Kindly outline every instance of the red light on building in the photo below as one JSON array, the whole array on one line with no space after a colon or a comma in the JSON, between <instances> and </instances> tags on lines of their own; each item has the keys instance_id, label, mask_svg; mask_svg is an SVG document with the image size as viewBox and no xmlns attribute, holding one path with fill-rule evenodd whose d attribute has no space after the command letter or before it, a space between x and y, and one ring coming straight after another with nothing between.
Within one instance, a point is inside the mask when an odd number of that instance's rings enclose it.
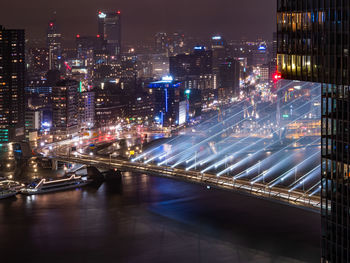
<instances>
[{"instance_id":1,"label":"red light on building","mask_svg":"<svg viewBox=\"0 0 350 263\"><path fill-rule=\"evenodd\" d=\"M52 23L48 24L51 26L49 27L53 27L54 24Z\"/></svg>"},{"instance_id":2,"label":"red light on building","mask_svg":"<svg viewBox=\"0 0 350 263\"><path fill-rule=\"evenodd\" d=\"M277 72L273 75L273 80L276 82L280 80L281 78L282 80L282 76L281 73Z\"/></svg>"},{"instance_id":3,"label":"red light on building","mask_svg":"<svg viewBox=\"0 0 350 263\"><path fill-rule=\"evenodd\" d=\"M80 35L78 34L75 36L78 38L80 38Z\"/></svg>"},{"instance_id":4,"label":"red light on building","mask_svg":"<svg viewBox=\"0 0 350 263\"><path fill-rule=\"evenodd\" d=\"M121 10L120 12L118 9L117 14L121 14Z\"/></svg>"},{"instance_id":5,"label":"red light on building","mask_svg":"<svg viewBox=\"0 0 350 263\"><path fill-rule=\"evenodd\" d=\"M100 38L100 35L98 33L97 38Z\"/></svg>"}]
</instances>

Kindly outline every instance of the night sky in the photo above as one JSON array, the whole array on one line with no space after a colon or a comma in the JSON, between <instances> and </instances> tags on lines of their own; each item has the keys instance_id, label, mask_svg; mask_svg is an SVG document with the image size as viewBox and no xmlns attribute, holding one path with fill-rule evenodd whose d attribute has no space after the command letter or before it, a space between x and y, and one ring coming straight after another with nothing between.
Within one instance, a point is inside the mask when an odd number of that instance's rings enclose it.
<instances>
[{"instance_id":1,"label":"night sky","mask_svg":"<svg viewBox=\"0 0 350 263\"><path fill-rule=\"evenodd\" d=\"M121 10L123 17L123 38L127 41L144 40L151 37L158 31L169 31L182 30L186 33L195 37L206 38L210 35L216 33L224 34L227 39L238 39L244 36L251 40L259 36L270 39L275 28L275 0L84 0L4 0L1 5L0 14L0 24L10 28L26 28L28 38L44 38L47 22L56 10L57 21L66 40L73 39L77 33L84 35L90 34L95 36L97 29L97 9Z\"/></svg>"}]
</instances>

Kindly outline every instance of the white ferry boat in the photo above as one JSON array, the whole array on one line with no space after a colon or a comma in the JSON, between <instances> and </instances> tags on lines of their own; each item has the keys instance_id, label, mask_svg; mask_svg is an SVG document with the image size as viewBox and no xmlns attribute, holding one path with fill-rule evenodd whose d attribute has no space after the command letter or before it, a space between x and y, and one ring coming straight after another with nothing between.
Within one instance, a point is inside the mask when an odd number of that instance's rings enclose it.
<instances>
[{"instance_id":1,"label":"white ferry boat","mask_svg":"<svg viewBox=\"0 0 350 263\"><path fill-rule=\"evenodd\" d=\"M3 199L13 197L19 192L12 190L6 190L0 189L0 200Z\"/></svg>"},{"instance_id":2,"label":"white ferry boat","mask_svg":"<svg viewBox=\"0 0 350 263\"><path fill-rule=\"evenodd\" d=\"M63 178L64 179L49 180L43 179L38 182L34 182L29 185L25 188L20 191L22 194L31 195L40 194L59 191L70 189L72 189L85 186L91 182L91 180L84 179L80 176L77 176L74 174L69 177Z\"/></svg>"}]
</instances>

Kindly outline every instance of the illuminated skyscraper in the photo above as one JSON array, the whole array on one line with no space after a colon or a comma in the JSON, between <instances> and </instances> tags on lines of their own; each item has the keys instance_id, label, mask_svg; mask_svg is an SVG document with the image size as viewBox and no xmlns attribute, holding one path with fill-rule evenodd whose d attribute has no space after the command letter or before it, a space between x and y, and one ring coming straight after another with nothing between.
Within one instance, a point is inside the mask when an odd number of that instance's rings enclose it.
<instances>
[{"instance_id":1,"label":"illuminated skyscraper","mask_svg":"<svg viewBox=\"0 0 350 263\"><path fill-rule=\"evenodd\" d=\"M278 0L278 53L277 57L278 69L283 78L322 83L322 106L322 160L321 189L322 237L322 263L350 263L350 155L349 151L350 137L350 98L349 94L350 76L350 65L349 52L350 48L349 27L349 20L350 6L349 1L327 0L314 1L310 0Z\"/></svg>"},{"instance_id":2,"label":"illuminated skyscraper","mask_svg":"<svg viewBox=\"0 0 350 263\"><path fill-rule=\"evenodd\" d=\"M183 79L190 76L197 76L209 74L212 74L212 50L206 50L205 47L199 46L195 47L191 54L181 54L169 58L170 68L170 75L177 79Z\"/></svg>"},{"instance_id":3,"label":"illuminated skyscraper","mask_svg":"<svg viewBox=\"0 0 350 263\"><path fill-rule=\"evenodd\" d=\"M121 43L122 39L121 30L121 11L110 12L98 11L98 33L103 41L106 48L110 56L114 56L119 59L121 55Z\"/></svg>"},{"instance_id":4,"label":"illuminated skyscraper","mask_svg":"<svg viewBox=\"0 0 350 263\"><path fill-rule=\"evenodd\" d=\"M77 82L73 80L63 80L58 82L52 89L52 110L53 114L52 125L54 132L58 135L68 135L72 134L77 131L78 127L78 91L79 87Z\"/></svg>"},{"instance_id":5,"label":"illuminated skyscraper","mask_svg":"<svg viewBox=\"0 0 350 263\"><path fill-rule=\"evenodd\" d=\"M232 58L228 58L225 62L219 66L219 98L224 100L226 97L226 99L231 97L239 95L240 89L239 91L240 85L240 63L239 61Z\"/></svg>"},{"instance_id":6,"label":"illuminated skyscraper","mask_svg":"<svg viewBox=\"0 0 350 263\"><path fill-rule=\"evenodd\" d=\"M61 56L62 52L61 45L61 33L59 33L57 25L55 20L51 20L48 24L47 33L47 46L49 54L49 70L60 70L61 66Z\"/></svg>"},{"instance_id":7,"label":"illuminated skyscraper","mask_svg":"<svg viewBox=\"0 0 350 263\"><path fill-rule=\"evenodd\" d=\"M25 97L25 34L24 30L6 29L0 25L0 143L5 143L14 140L24 139Z\"/></svg>"},{"instance_id":8,"label":"illuminated skyscraper","mask_svg":"<svg viewBox=\"0 0 350 263\"><path fill-rule=\"evenodd\" d=\"M265 42L261 42L257 47L257 48L253 50L253 65L256 66L260 66L264 65L268 63L268 57L267 46Z\"/></svg>"},{"instance_id":9,"label":"illuminated skyscraper","mask_svg":"<svg viewBox=\"0 0 350 263\"><path fill-rule=\"evenodd\" d=\"M155 36L155 51L158 53L165 53L167 52L168 44L168 38L167 33L162 32L158 32Z\"/></svg>"},{"instance_id":10,"label":"illuminated skyscraper","mask_svg":"<svg viewBox=\"0 0 350 263\"><path fill-rule=\"evenodd\" d=\"M94 62L94 57L95 51L100 51L102 47L101 46L101 36L99 35L93 37L91 36L81 36L80 34L76 34L76 43L77 55L78 59L82 60L84 66L89 67L93 66Z\"/></svg>"},{"instance_id":11,"label":"illuminated skyscraper","mask_svg":"<svg viewBox=\"0 0 350 263\"><path fill-rule=\"evenodd\" d=\"M150 83L149 87L154 97L154 102L155 120L161 124L165 126L169 127L173 125L181 125L185 123L187 118L187 106L186 101L180 87L182 83L174 81L172 77L164 77L159 81Z\"/></svg>"},{"instance_id":12,"label":"illuminated skyscraper","mask_svg":"<svg viewBox=\"0 0 350 263\"><path fill-rule=\"evenodd\" d=\"M213 62L212 61L213 72L214 74L218 74L219 72L219 66L225 62L227 52L226 47L227 49L227 44L225 40L222 36L218 35L211 37L211 46Z\"/></svg>"}]
</instances>

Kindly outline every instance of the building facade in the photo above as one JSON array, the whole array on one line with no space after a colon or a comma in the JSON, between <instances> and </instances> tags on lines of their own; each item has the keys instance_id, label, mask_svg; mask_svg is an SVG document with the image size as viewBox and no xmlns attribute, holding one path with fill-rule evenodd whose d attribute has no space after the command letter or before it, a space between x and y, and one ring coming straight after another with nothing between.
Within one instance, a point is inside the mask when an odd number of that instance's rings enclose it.
<instances>
[{"instance_id":1,"label":"building facade","mask_svg":"<svg viewBox=\"0 0 350 263\"><path fill-rule=\"evenodd\" d=\"M52 115L53 113L52 122L52 126L54 133L58 135L69 136L78 131L78 93L79 87L78 82L71 80L62 80L57 83L52 89Z\"/></svg>"},{"instance_id":2,"label":"building facade","mask_svg":"<svg viewBox=\"0 0 350 263\"><path fill-rule=\"evenodd\" d=\"M61 39L62 37L60 32L59 32L57 24L55 20L51 20L48 24L47 31L47 44L49 63L49 70L60 70L61 68L62 48Z\"/></svg>"},{"instance_id":3,"label":"building facade","mask_svg":"<svg viewBox=\"0 0 350 263\"><path fill-rule=\"evenodd\" d=\"M79 93L79 117L80 127L83 128L90 128L94 127L95 121L95 93L92 91L87 91Z\"/></svg>"},{"instance_id":4,"label":"building facade","mask_svg":"<svg viewBox=\"0 0 350 263\"><path fill-rule=\"evenodd\" d=\"M15 140L24 139L25 131L24 127L25 111L25 34L24 30L6 29L0 25L0 143L4 143Z\"/></svg>"},{"instance_id":5,"label":"building facade","mask_svg":"<svg viewBox=\"0 0 350 263\"><path fill-rule=\"evenodd\" d=\"M277 59L278 69L283 78L322 83L322 100L321 104L322 110L322 160L321 193L322 233L322 263L341 263L350 262L350 190L349 183L350 161L349 156L350 130L350 101L349 97L350 63L349 57L350 43L349 35L350 15L350 2L338 0L278 0L277 14L278 44Z\"/></svg>"},{"instance_id":6,"label":"building facade","mask_svg":"<svg viewBox=\"0 0 350 263\"><path fill-rule=\"evenodd\" d=\"M181 91L181 83L173 80L171 77L163 77L161 81L151 82L149 85L150 92L153 96L154 100L154 108L155 120L160 124L164 126L169 127L175 125L180 125L187 121L186 112L186 104L184 96Z\"/></svg>"},{"instance_id":7,"label":"building facade","mask_svg":"<svg viewBox=\"0 0 350 263\"><path fill-rule=\"evenodd\" d=\"M105 47L108 52L110 56L114 56L117 58L119 58L121 54L121 42L122 38L121 31L121 11L111 11L107 12L103 11L98 11L98 34L102 39L104 43Z\"/></svg>"},{"instance_id":8,"label":"building facade","mask_svg":"<svg viewBox=\"0 0 350 263\"><path fill-rule=\"evenodd\" d=\"M192 53L188 54L182 54L175 56L169 58L169 69L170 75L177 79L181 79L192 76L198 76L208 74L212 74L213 69L212 68L212 50L206 50L205 47L199 46L193 49Z\"/></svg>"}]
</instances>

